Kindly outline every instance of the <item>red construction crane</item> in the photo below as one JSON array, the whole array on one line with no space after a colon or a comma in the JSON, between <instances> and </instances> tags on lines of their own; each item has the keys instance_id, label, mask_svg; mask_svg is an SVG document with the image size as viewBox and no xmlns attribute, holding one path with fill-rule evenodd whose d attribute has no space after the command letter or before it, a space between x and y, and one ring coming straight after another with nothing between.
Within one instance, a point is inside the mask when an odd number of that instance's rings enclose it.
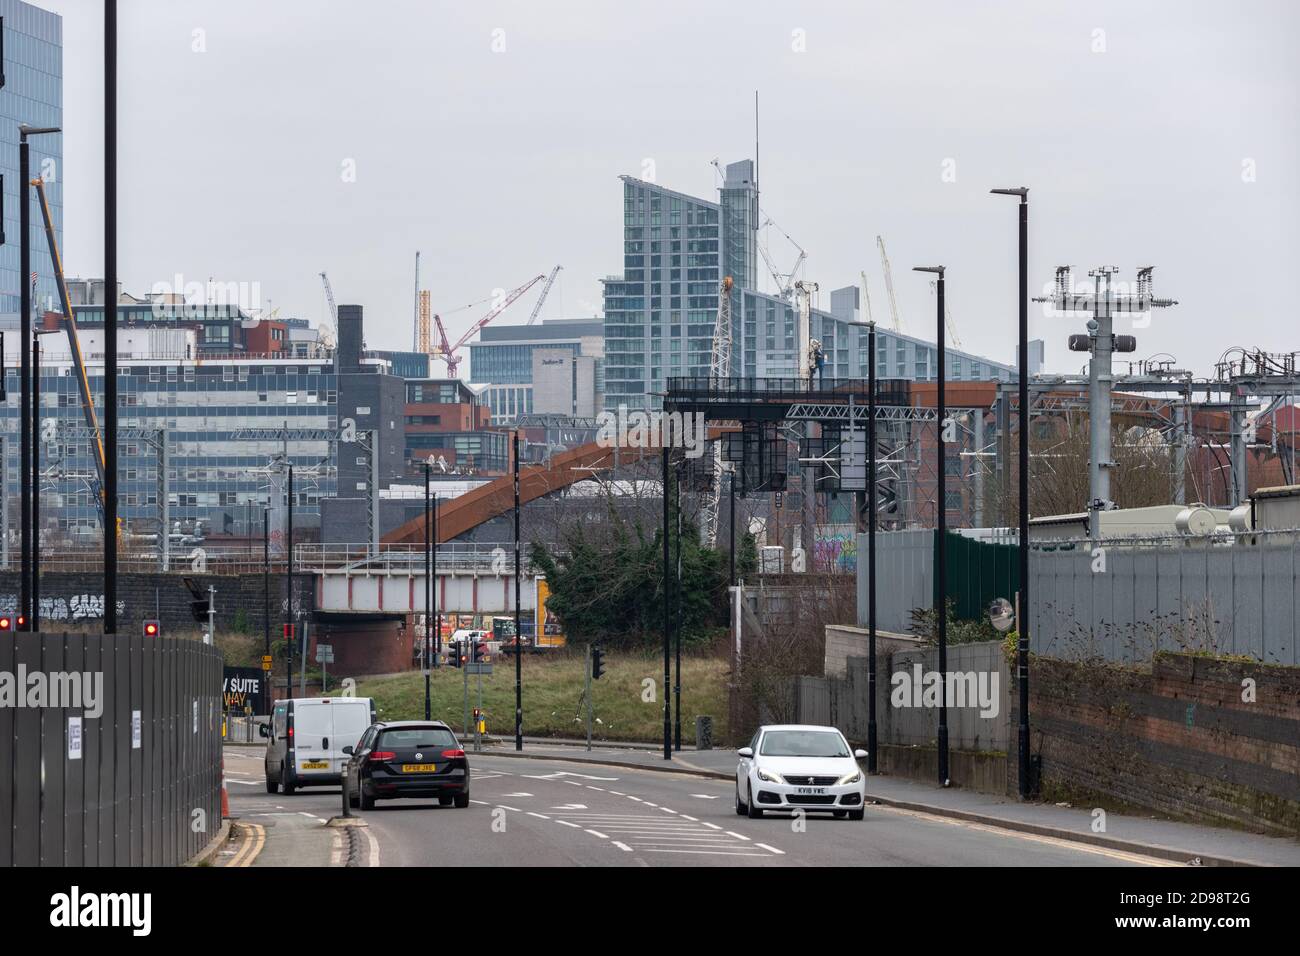
<instances>
[{"instance_id":1,"label":"red construction crane","mask_svg":"<svg viewBox=\"0 0 1300 956\"><path fill-rule=\"evenodd\" d=\"M501 303L473 324L454 345L450 345L440 314L434 316L440 339L438 357L447 364L448 378L453 379L458 377L458 368L464 357L458 354L461 348L477 333L535 284L545 279L546 275L537 275L524 284L509 292Z\"/></svg>"}]
</instances>

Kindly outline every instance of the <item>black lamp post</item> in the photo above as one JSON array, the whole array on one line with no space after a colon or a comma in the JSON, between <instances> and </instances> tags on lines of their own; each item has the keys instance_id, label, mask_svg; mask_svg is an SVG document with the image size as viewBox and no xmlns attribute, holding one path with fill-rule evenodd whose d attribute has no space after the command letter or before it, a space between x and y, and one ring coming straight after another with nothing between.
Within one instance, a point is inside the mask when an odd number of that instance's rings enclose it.
<instances>
[{"instance_id":1,"label":"black lamp post","mask_svg":"<svg viewBox=\"0 0 1300 956\"><path fill-rule=\"evenodd\" d=\"M432 637L432 607L431 596L433 588L432 577L432 535L430 510L431 466L427 461L424 466L425 556L425 618L426 624L423 643L424 697L424 720L431 720L431 689L430 660Z\"/></svg>"},{"instance_id":2,"label":"black lamp post","mask_svg":"<svg viewBox=\"0 0 1300 956\"><path fill-rule=\"evenodd\" d=\"M1029 447L1031 412L1029 394L1028 333L1028 279L1027 256L1028 216L1027 187L990 190L995 194L1018 196L1019 201L1018 256L1019 264L1018 287L1018 378L1019 424L1018 464L1019 548L1019 593L1016 612L1018 703L1019 716L1018 739L1019 796L1026 799L1031 793L1030 768L1029 687Z\"/></svg>"},{"instance_id":3,"label":"black lamp post","mask_svg":"<svg viewBox=\"0 0 1300 956\"><path fill-rule=\"evenodd\" d=\"M939 785L949 786L949 739L947 722L946 679L946 478L947 449L945 440L946 420L945 384L946 368L945 316L945 266L923 266L912 270L936 275L937 307L936 341L937 345L937 366L935 377L937 388L936 402L937 462L936 525L937 530L935 611L937 620L939 691L938 725L936 735Z\"/></svg>"},{"instance_id":4,"label":"black lamp post","mask_svg":"<svg viewBox=\"0 0 1300 956\"><path fill-rule=\"evenodd\" d=\"M515 748L519 752L523 750L522 730L522 661L523 653L520 600L522 567L520 544L520 487L519 432L517 427L512 433L512 453L514 512L514 537L515 559L514 597L516 652L515 656L516 676ZM535 613L535 619L541 619L540 613ZM541 636L535 633L535 640L539 640Z\"/></svg>"},{"instance_id":5,"label":"black lamp post","mask_svg":"<svg viewBox=\"0 0 1300 956\"><path fill-rule=\"evenodd\" d=\"M20 604L17 615L23 623L21 629L34 631L36 618L33 596L34 566L38 549L35 539L35 524L31 504L40 486L31 484L35 472L33 464L35 442L39 439L33 432L31 422L33 413L31 354L28 343L32 341L31 246L30 241L30 156L28 136L60 132L59 127L39 128L19 124L20 290L20 467L21 546L20 551Z\"/></svg>"},{"instance_id":6,"label":"black lamp post","mask_svg":"<svg viewBox=\"0 0 1300 956\"><path fill-rule=\"evenodd\" d=\"M876 533L877 529L876 472L876 333L874 321L849 323L866 327L868 338L868 383L867 422L865 439L866 453L866 508L868 519L867 571L868 577L868 736L867 740L868 762L868 773L875 774L878 768L877 752L878 730L876 715L877 667L876 584ZM859 507L859 520L856 524L856 530L861 530Z\"/></svg>"},{"instance_id":7,"label":"black lamp post","mask_svg":"<svg viewBox=\"0 0 1300 956\"><path fill-rule=\"evenodd\" d=\"M264 655L269 659L271 652L270 620L269 609L270 585L269 517L271 508L267 507L264 512ZM272 695L271 688L271 673L269 669L264 668L263 678L264 692L264 714L271 714ZM164 526L162 534L166 535L170 533L170 529Z\"/></svg>"},{"instance_id":8,"label":"black lamp post","mask_svg":"<svg viewBox=\"0 0 1300 956\"><path fill-rule=\"evenodd\" d=\"M664 668L663 695L663 755L665 760L672 760L671 694L671 651L670 564L669 504L670 488L670 452L666 442L661 450L662 463L663 535L663 587L664 597L663 646Z\"/></svg>"}]
</instances>

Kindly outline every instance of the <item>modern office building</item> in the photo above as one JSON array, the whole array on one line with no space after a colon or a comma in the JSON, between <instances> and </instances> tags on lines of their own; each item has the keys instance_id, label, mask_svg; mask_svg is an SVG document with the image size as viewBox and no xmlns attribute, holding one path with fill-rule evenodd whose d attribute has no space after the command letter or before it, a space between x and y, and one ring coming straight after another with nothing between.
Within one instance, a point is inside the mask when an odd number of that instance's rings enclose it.
<instances>
[{"instance_id":1,"label":"modern office building","mask_svg":"<svg viewBox=\"0 0 1300 956\"><path fill-rule=\"evenodd\" d=\"M717 203L699 199L629 176L623 176L623 274L604 279L605 367L605 407L657 408L668 377L708 374L721 276L731 274L736 296L756 283L758 207L752 160L728 164Z\"/></svg>"},{"instance_id":2,"label":"modern office building","mask_svg":"<svg viewBox=\"0 0 1300 956\"><path fill-rule=\"evenodd\" d=\"M600 318L545 320L533 326L488 326L481 331L479 341L470 344L470 383L483 386L480 395L491 411L492 425L510 424L518 415L566 408L561 414L577 414L576 409L599 411L604 385L604 324ZM537 392L535 376L540 370L544 376L544 395ZM549 364L539 364L538 353L547 352ZM564 364L567 377L559 373L559 364ZM572 361L560 363L566 354Z\"/></svg>"},{"instance_id":3,"label":"modern office building","mask_svg":"<svg viewBox=\"0 0 1300 956\"><path fill-rule=\"evenodd\" d=\"M12 328L17 326L22 282L20 275L20 225L19 124L35 127L61 127L63 123L62 94L62 17L20 0L0 0L0 14L4 19L4 85L0 92L0 172L3 176L5 242L0 248L0 326ZM62 134L42 134L29 137L30 173L44 179L57 241L62 248L63 204ZM31 268L37 275L34 308L38 314L46 308L57 308L58 296L42 217L33 199L30 236Z\"/></svg>"},{"instance_id":4,"label":"modern office building","mask_svg":"<svg viewBox=\"0 0 1300 956\"><path fill-rule=\"evenodd\" d=\"M473 389L458 379L425 379L405 381L405 451L407 476L419 477L425 462L433 463L440 473L479 474L503 474L509 467L509 436L507 432L490 430L490 411Z\"/></svg>"},{"instance_id":5,"label":"modern office building","mask_svg":"<svg viewBox=\"0 0 1300 956\"><path fill-rule=\"evenodd\" d=\"M657 408L668 377L708 376L721 277L732 276L732 375L736 377L795 377L798 367L795 307L791 298L758 291L758 195L750 160L727 165L717 203L669 190L657 184L623 176L623 274L604 279L605 339L604 407ZM866 377L867 331L848 325L859 317L859 289L851 286L830 292L831 310L811 309L810 336L820 341L826 354L825 377ZM877 327L878 375L928 381L937 375L936 346L920 338ZM946 351L950 380L1008 379L1012 366L950 348Z\"/></svg>"}]
</instances>

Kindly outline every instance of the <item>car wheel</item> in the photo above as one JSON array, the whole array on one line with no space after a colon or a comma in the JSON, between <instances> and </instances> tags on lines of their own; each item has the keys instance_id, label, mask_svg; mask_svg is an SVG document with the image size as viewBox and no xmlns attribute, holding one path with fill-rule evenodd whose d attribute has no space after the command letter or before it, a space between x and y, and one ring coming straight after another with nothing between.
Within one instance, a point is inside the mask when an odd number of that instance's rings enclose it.
<instances>
[{"instance_id":1,"label":"car wheel","mask_svg":"<svg viewBox=\"0 0 1300 956\"><path fill-rule=\"evenodd\" d=\"M738 784L735 795L735 814L742 816L746 816L748 812L748 807L741 799Z\"/></svg>"},{"instance_id":2,"label":"car wheel","mask_svg":"<svg viewBox=\"0 0 1300 956\"><path fill-rule=\"evenodd\" d=\"M297 787L289 781L287 768L282 763L281 768L281 776L280 785L285 795L292 795Z\"/></svg>"},{"instance_id":3,"label":"car wheel","mask_svg":"<svg viewBox=\"0 0 1300 956\"><path fill-rule=\"evenodd\" d=\"M265 781L267 794L277 794L279 790L279 785L278 781L273 780L268 776Z\"/></svg>"},{"instance_id":4,"label":"car wheel","mask_svg":"<svg viewBox=\"0 0 1300 956\"><path fill-rule=\"evenodd\" d=\"M439 797L438 802L440 806L451 806L453 803L453 797Z\"/></svg>"},{"instance_id":5,"label":"car wheel","mask_svg":"<svg viewBox=\"0 0 1300 956\"><path fill-rule=\"evenodd\" d=\"M756 797L751 791L750 796L750 801L748 805L746 814L749 819L762 819L765 812L756 805Z\"/></svg>"},{"instance_id":6,"label":"car wheel","mask_svg":"<svg viewBox=\"0 0 1300 956\"><path fill-rule=\"evenodd\" d=\"M833 811L833 817L837 819L844 819L847 815L847 811L838 809Z\"/></svg>"},{"instance_id":7,"label":"car wheel","mask_svg":"<svg viewBox=\"0 0 1300 956\"><path fill-rule=\"evenodd\" d=\"M375 803L375 798L366 792L363 782L359 781L359 785L360 791L358 796L360 808L364 810L370 810L374 809Z\"/></svg>"},{"instance_id":8,"label":"car wheel","mask_svg":"<svg viewBox=\"0 0 1300 956\"><path fill-rule=\"evenodd\" d=\"M469 793L467 792L463 794L459 794L454 797L454 804L455 808L468 808L470 801Z\"/></svg>"},{"instance_id":9,"label":"car wheel","mask_svg":"<svg viewBox=\"0 0 1300 956\"><path fill-rule=\"evenodd\" d=\"M360 805L360 797L356 788L351 786L349 780L349 791L348 796L349 806L352 808L358 808Z\"/></svg>"},{"instance_id":10,"label":"car wheel","mask_svg":"<svg viewBox=\"0 0 1300 956\"><path fill-rule=\"evenodd\" d=\"M865 809L848 810L848 819L855 821L860 821L864 820L865 814Z\"/></svg>"}]
</instances>

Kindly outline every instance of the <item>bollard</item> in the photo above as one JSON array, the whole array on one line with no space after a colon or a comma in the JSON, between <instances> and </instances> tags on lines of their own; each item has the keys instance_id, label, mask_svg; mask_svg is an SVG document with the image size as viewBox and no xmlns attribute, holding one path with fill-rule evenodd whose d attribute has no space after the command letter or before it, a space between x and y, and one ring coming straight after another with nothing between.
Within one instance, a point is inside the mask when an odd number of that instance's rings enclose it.
<instances>
[{"instance_id":1,"label":"bollard","mask_svg":"<svg viewBox=\"0 0 1300 956\"><path fill-rule=\"evenodd\" d=\"M696 749L701 751L713 749L713 720L711 716L701 715L695 719L696 729Z\"/></svg>"},{"instance_id":2,"label":"bollard","mask_svg":"<svg viewBox=\"0 0 1300 956\"><path fill-rule=\"evenodd\" d=\"M349 775L345 766L342 776L341 784L342 800L342 817L347 818L352 817L349 796Z\"/></svg>"}]
</instances>

